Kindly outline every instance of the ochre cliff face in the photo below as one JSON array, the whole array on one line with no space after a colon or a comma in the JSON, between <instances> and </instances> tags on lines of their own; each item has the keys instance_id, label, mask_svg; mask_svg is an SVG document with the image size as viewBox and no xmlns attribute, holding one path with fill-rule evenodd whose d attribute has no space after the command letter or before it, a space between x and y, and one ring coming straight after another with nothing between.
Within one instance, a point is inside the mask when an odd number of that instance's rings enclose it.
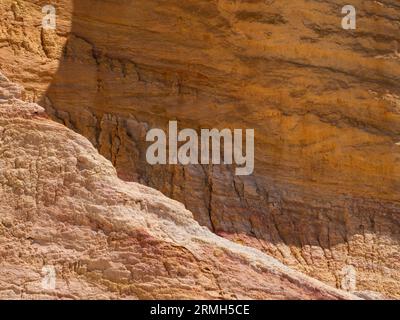
<instances>
[{"instance_id":1,"label":"ochre cliff face","mask_svg":"<svg viewBox=\"0 0 400 320\"><path fill-rule=\"evenodd\" d=\"M183 205L164 196L160 192L133 182L124 182L119 179L112 164L99 154L87 139L48 119L43 108L36 104L23 102L21 87L10 82L0 73L0 299L185 299L357 299L357 296L333 288L290 269L258 250L244 247L217 236L197 223Z\"/></svg>"},{"instance_id":2,"label":"ochre cliff face","mask_svg":"<svg viewBox=\"0 0 400 320\"><path fill-rule=\"evenodd\" d=\"M397 1L351 1L357 10L357 30L350 31L341 29L341 1L145 1L63 1L54 2L60 14L57 31L40 36L40 9L45 1L20 1L23 22L10 12L8 22L2 24L2 32L8 40L0 50L0 67L16 60L18 67L3 69L7 74L27 87L28 95L37 101L42 93L41 103L52 116L87 137L100 152L113 163L122 179L144 183L183 203L194 215L195 219L215 232L240 243L248 244L276 257L284 263L337 287L342 284L342 269L351 266L356 270L357 290L377 291L393 297L400 298L400 196L399 146L400 108L399 7ZM179 128L255 128L255 171L250 177L237 177L232 166L152 166L147 164L145 134L149 128L166 128L169 120L178 120ZM15 34L21 28L27 32L28 43L36 46L26 48ZM59 56L59 66L48 89L44 92ZM2 10L10 11L12 1L5 1ZM9 58L1 53L14 52Z\"/></svg>"}]
</instances>

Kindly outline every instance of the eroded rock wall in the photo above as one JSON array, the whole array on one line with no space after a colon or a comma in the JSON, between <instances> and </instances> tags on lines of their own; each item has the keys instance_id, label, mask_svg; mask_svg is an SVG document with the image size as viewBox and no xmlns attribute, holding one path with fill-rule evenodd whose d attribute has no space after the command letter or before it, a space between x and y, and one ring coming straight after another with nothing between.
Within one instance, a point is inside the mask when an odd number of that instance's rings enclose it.
<instances>
[{"instance_id":1,"label":"eroded rock wall","mask_svg":"<svg viewBox=\"0 0 400 320\"><path fill-rule=\"evenodd\" d=\"M183 205L164 196L160 192L133 182L124 182L117 178L115 168L95 150L88 140L61 125L48 119L41 106L20 100L22 87L12 84L0 73L0 289L0 299L159 299L286 299L357 299L354 295L342 292L292 270L258 250L241 246L217 236L197 223Z\"/></svg>"},{"instance_id":2,"label":"eroded rock wall","mask_svg":"<svg viewBox=\"0 0 400 320\"><path fill-rule=\"evenodd\" d=\"M358 290L372 290L400 298L400 248L399 157L400 97L399 18L400 8L396 0L374 1L351 1L357 10L357 29L352 31L341 29L342 1L214 1L210 0L166 1L62 1L54 3L59 8L61 28L68 25L68 7L72 16L71 31L64 34L60 28L55 32L60 42L66 41L57 72L41 103L53 117L87 137L100 152L112 162L121 178L146 184L183 203L201 224L226 237L255 247L278 258L285 263L335 286L341 287L343 268L355 267ZM256 133L255 173L248 177L236 177L231 166L149 166L145 159L145 133L150 127L166 128L168 120L179 120L179 128L254 128ZM28 65L37 60L49 74L50 61L57 60L39 50L23 49L17 42L14 59ZM27 79L8 67L7 74L27 85L28 92L42 92L48 80L35 68ZM26 7L34 6L24 14L35 18L43 1L20 1ZM5 27L13 31L16 17L11 16ZM1 65L8 65L9 58L0 56ZM30 20L19 24L30 30ZM9 50L14 46L6 43L0 50ZM32 42L39 45L37 36Z\"/></svg>"}]
</instances>

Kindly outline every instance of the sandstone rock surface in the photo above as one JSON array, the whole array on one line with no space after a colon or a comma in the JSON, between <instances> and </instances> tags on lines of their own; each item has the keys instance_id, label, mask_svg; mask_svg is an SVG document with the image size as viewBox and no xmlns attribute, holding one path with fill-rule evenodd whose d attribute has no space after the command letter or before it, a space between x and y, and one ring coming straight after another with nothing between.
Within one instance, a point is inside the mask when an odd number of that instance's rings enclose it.
<instances>
[{"instance_id":1,"label":"sandstone rock surface","mask_svg":"<svg viewBox=\"0 0 400 320\"><path fill-rule=\"evenodd\" d=\"M1 22L0 65L9 77L27 87L26 99L39 101L52 116L86 137L116 168L121 178L146 184L183 203L200 223L220 235L262 250L288 265L336 287L342 287L344 270L355 268L357 291L375 291L400 299L400 146L400 109L399 6L396 0L373 1L357 0L351 1L357 10L357 30L349 31L341 29L343 1L271 1L191 0L183 1L129 0L123 1L61 0L54 3L59 10L57 31L44 33L40 28L42 1L7 1L1 1L0 8L7 18ZM145 160L145 133L150 127L166 128L168 121L176 118L181 128L254 128L256 132L255 173L249 177L236 177L231 166L149 166Z\"/></svg>"},{"instance_id":2,"label":"sandstone rock surface","mask_svg":"<svg viewBox=\"0 0 400 320\"><path fill-rule=\"evenodd\" d=\"M119 179L112 164L100 155L88 140L59 124L49 120L40 106L20 100L21 88L12 84L0 73L0 298L47 299L74 299L125 298L129 299L202 298L248 299L253 298L352 299L356 296L337 290L288 268L276 260L257 250L239 245L217 236L197 223L183 205L164 196L160 192L133 182L124 182ZM54 289L43 285L43 270L54 268L56 280Z\"/></svg>"}]
</instances>

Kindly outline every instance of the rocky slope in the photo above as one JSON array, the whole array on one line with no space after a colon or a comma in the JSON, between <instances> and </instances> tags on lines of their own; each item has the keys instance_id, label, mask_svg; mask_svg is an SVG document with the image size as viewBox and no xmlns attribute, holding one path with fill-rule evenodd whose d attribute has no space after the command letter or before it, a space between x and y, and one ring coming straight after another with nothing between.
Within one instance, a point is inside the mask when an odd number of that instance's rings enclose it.
<instances>
[{"instance_id":1,"label":"rocky slope","mask_svg":"<svg viewBox=\"0 0 400 320\"><path fill-rule=\"evenodd\" d=\"M352 31L341 29L342 1L240 1L222 0L120 1L56 0L58 24L56 31L44 31L40 29L41 8L47 1L4 1L0 6L5 17L0 26L0 65L6 74L27 88L26 99L39 101L53 117L87 137L100 152L113 163L121 178L146 184L183 203L194 215L195 219L215 232L237 242L247 244L274 256L284 263L337 287L342 284L342 269L355 268L357 290L371 290L400 298L400 255L399 148L400 109L399 6L396 0L372 1L352 0L357 10L357 29ZM236 177L231 166L149 166L145 160L145 132L152 127L165 128L169 120L178 119L180 128L254 128L256 132L255 173L249 177ZM58 64L58 69L47 91L45 90Z\"/></svg>"},{"instance_id":2,"label":"rocky slope","mask_svg":"<svg viewBox=\"0 0 400 320\"><path fill-rule=\"evenodd\" d=\"M21 88L12 84L0 73L0 298L55 298L59 299L96 298L162 299L169 298L257 298L352 299L353 295L337 290L289 269L274 259L256 250L238 245L217 236L197 223L183 205L167 198L157 191L133 182L124 182L117 178L116 172L111 163L97 153L89 141L63 126L48 119L41 107L33 103L26 103L20 100ZM43 271L51 267L55 269L55 288L43 286Z\"/></svg>"}]
</instances>

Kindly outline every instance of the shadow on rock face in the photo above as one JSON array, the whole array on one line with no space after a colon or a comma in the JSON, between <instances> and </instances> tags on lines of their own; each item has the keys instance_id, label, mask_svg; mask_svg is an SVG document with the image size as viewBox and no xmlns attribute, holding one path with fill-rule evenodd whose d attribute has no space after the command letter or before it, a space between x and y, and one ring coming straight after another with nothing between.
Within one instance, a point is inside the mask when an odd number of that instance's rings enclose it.
<instances>
[{"instance_id":1,"label":"shadow on rock face","mask_svg":"<svg viewBox=\"0 0 400 320\"><path fill-rule=\"evenodd\" d=\"M254 1L234 5L227 1L99 1L75 0L72 28L59 69L42 103L53 117L87 137L116 167L121 178L146 184L183 203L200 223L229 238L261 249L289 264L331 284L338 284L337 272L345 265L355 265L362 289L390 290L392 294L400 294L400 268L398 256L400 242L399 149L393 143L400 129L400 118L393 110L393 98L397 103L399 63L386 58L379 67L372 53L391 51L390 44L372 40L362 48L340 29L340 19L330 3L267 3ZM224 165L152 166L146 162L146 131L151 128L167 128L169 120L178 120L179 128L239 128L254 128L256 132L255 172L249 177L235 176L233 167ZM365 28L378 39L383 36L372 25ZM390 29L391 22L382 18L379 25ZM384 92L391 92L392 102ZM369 10L356 1L365 12Z\"/></svg>"}]
</instances>

